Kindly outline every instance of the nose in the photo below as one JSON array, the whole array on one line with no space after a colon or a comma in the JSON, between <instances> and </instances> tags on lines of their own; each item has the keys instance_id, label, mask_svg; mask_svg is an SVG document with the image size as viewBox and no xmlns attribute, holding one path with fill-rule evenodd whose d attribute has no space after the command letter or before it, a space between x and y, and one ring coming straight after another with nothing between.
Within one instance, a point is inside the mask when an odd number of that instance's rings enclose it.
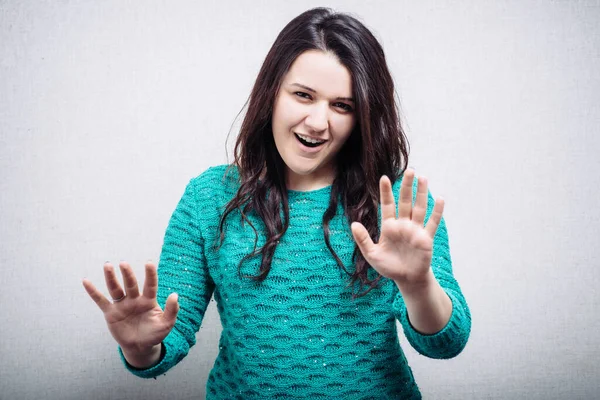
<instances>
[{"instance_id":1,"label":"nose","mask_svg":"<svg viewBox=\"0 0 600 400\"><path fill-rule=\"evenodd\" d=\"M307 127L316 133L324 132L328 127L328 105L324 104L313 104L310 108L309 114L306 116L305 123Z\"/></svg>"}]
</instances>

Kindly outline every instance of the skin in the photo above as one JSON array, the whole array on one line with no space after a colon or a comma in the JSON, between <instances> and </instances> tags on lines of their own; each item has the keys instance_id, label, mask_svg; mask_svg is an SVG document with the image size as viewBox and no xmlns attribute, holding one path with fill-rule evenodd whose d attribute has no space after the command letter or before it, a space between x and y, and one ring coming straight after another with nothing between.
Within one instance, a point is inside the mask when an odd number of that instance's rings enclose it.
<instances>
[{"instance_id":1,"label":"skin","mask_svg":"<svg viewBox=\"0 0 600 400\"><path fill-rule=\"evenodd\" d=\"M275 144L287 167L286 178L288 189L302 191L315 190L332 184L336 173L335 157L352 132L356 122L352 98L352 76L334 55L319 51L308 51L299 56L284 77L274 105L272 125ZM351 228L354 239L368 263L380 274L395 282L403 296L412 326L421 333L430 334L440 331L447 323L452 313L452 303L434 276L431 267L434 236L442 217L444 203L442 199L437 199L427 225L423 227L427 206L427 181L425 177L418 177L416 201L412 206L414 170L406 169L400 191L397 216L391 181L384 175L380 181L381 215L381 235L376 245L361 222L353 222ZM136 368L148 368L159 360L162 341L174 326L179 308L177 294L172 293L168 298L163 312L156 299L158 282L156 265L149 261L146 265L143 292L139 292L137 280L129 264L124 261L119 264L125 288L119 283L112 264L107 262L104 266L105 283L112 299L124 298L117 302L111 302L87 279L82 280L84 288L103 313L110 332L122 349L128 362ZM294 133L303 134L327 141L318 152L310 153L302 150Z\"/></svg>"},{"instance_id":2,"label":"skin","mask_svg":"<svg viewBox=\"0 0 600 400\"><path fill-rule=\"evenodd\" d=\"M397 215L390 179L384 175L380 180L381 218L381 231L379 242L375 244L364 226L358 222L352 222L351 229L355 242L369 264L381 275L393 280L399 289L405 301L410 322L414 329L424 334L434 334L445 327L452 315L452 302L435 277L431 268L434 237L442 217L444 206L444 200L439 198L435 201L433 210L426 226L423 226L427 208L428 194L426 177L418 177L416 200L413 208L412 202L415 171L409 167L405 172L400 189Z\"/></svg>"},{"instance_id":3,"label":"skin","mask_svg":"<svg viewBox=\"0 0 600 400\"><path fill-rule=\"evenodd\" d=\"M154 364L160 358L161 343L174 326L179 308L177 294L173 293L167 299L164 313L156 299L158 285L157 270L156 265L151 262L146 263L145 270L146 276L142 293L140 294L136 277L130 265L123 260L119 265L123 279L125 289L122 288L117 278L112 264L108 262L104 264L104 275L109 294L114 299L119 299L126 295L122 300L114 303L110 301L87 279L82 280L84 288L103 313L110 332L115 340L121 347L125 357L132 366L139 368L146 368Z\"/></svg>"},{"instance_id":4,"label":"skin","mask_svg":"<svg viewBox=\"0 0 600 400\"><path fill-rule=\"evenodd\" d=\"M274 140L278 151L287 166L286 176L288 189L302 191L315 190L332 184L335 176L335 156L349 137L356 122L352 97L352 77L347 68L341 64L335 56L329 53L314 50L305 52L298 56L282 80L281 86L275 100L272 121ZM317 153L309 153L301 150L294 132L327 141Z\"/></svg>"}]
</instances>

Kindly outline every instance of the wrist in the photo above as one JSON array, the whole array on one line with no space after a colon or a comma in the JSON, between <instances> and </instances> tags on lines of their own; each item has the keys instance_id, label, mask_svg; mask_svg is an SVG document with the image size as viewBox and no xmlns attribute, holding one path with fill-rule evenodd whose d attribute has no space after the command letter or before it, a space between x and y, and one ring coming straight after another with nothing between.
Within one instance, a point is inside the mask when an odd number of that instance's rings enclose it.
<instances>
[{"instance_id":1,"label":"wrist","mask_svg":"<svg viewBox=\"0 0 600 400\"><path fill-rule=\"evenodd\" d=\"M422 279L415 281L405 281L393 280L404 298L409 297L414 297L416 298L425 296L437 287L439 284L436 279L431 268L430 268L427 273Z\"/></svg>"},{"instance_id":2,"label":"wrist","mask_svg":"<svg viewBox=\"0 0 600 400\"><path fill-rule=\"evenodd\" d=\"M133 367L139 369L146 369L157 364L161 357L164 344L160 343L150 348L144 350L127 348L121 347L124 356L128 364Z\"/></svg>"},{"instance_id":3,"label":"wrist","mask_svg":"<svg viewBox=\"0 0 600 400\"><path fill-rule=\"evenodd\" d=\"M421 282L408 284L401 282L396 282L405 303L407 315L411 325L418 333L431 335L438 332L446 326L452 314L452 303L450 299L431 271L430 276Z\"/></svg>"}]
</instances>

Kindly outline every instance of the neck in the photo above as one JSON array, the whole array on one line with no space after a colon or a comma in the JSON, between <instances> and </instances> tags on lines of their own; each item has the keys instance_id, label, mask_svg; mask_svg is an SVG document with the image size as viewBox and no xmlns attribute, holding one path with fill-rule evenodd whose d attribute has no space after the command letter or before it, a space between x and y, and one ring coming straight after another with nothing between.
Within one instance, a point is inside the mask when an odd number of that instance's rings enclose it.
<instances>
[{"instance_id":1,"label":"neck","mask_svg":"<svg viewBox=\"0 0 600 400\"><path fill-rule=\"evenodd\" d=\"M335 170L331 170L320 172L316 172L306 175L297 174L288 169L286 175L286 185L288 190L301 191L311 191L320 189L332 185L335 177Z\"/></svg>"}]
</instances>

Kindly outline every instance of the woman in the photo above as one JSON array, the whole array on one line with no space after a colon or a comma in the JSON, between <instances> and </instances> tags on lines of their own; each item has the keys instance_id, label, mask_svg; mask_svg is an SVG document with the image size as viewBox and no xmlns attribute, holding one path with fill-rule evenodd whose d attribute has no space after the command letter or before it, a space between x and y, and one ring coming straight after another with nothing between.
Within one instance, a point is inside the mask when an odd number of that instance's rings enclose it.
<instances>
[{"instance_id":1,"label":"woman","mask_svg":"<svg viewBox=\"0 0 600 400\"><path fill-rule=\"evenodd\" d=\"M277 37L258 75L236 145L233 165L212 167L189 183L167 227L158 270L148 262L142 295L129 264L120 263L125 289L121 288L110 262L103 267L112 304L86 279L83 286L103 312L127 369L141 377L156 377L178 363L193 345L208 303L214 293L223 328L218 355L207 383L207 398L344 398L420 398L419 391L398 340L395 320L399 320L410 343L420 353L432 358L450 358L461 352L468 339L471 325L469 308L453 275L441 199L434 201L422 176L415 181L413 169L406 169L408 145L399 121L392 80L380 45L368 29L353 17L320 8L305 12L290 22ZM399 193L397 214L394 193Z\"/></svg>"}]
</instances>

